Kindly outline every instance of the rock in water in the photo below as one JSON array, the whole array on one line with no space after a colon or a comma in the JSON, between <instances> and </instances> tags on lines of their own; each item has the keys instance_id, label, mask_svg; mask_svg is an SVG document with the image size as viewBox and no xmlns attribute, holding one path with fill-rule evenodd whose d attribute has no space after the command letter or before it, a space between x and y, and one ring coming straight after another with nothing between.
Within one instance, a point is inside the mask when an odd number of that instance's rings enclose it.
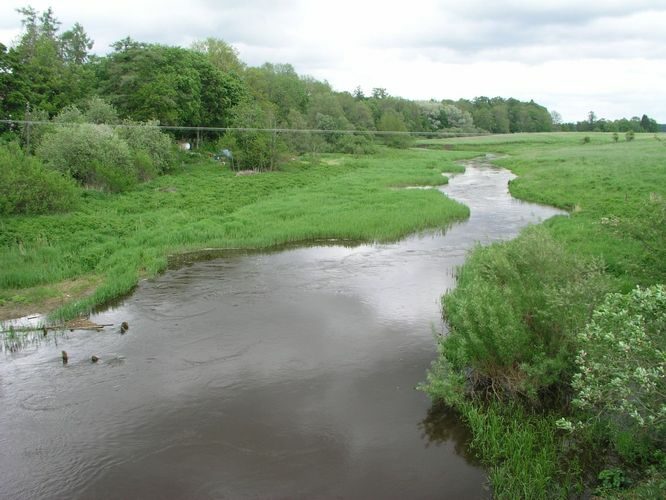
<instances>
[{"instance_id":1,"label":"rock in water","mask_svg":"<svg viewBox=\"0 0 666 500\"><path fill-rule=\"evenodd\" d=\"M92 355L91 359L92 363L97 363L99 361L99 357L95 355Z\"/></svg>"},{"instance_id":2,"label":"rock in water","mask_svg":"<svg viewBox=\"0 0 666 500\"><path fill-rule=\"evenodd\" d=\"M129 328L128 322L124 321L121 323L120 332L122 334L124 334Z\"/></svg>"},{"instance_id":3,"label":"rock in water","mask_svg":"<svg viewBox=\"0 0 666 500\"><path fill-rule=\"evenodd\" d=\"M62 360L63 364L67 364L68 362L68 356L67 352L63 350L64 351L61 351Z\"/></svg>"}]
</instances>

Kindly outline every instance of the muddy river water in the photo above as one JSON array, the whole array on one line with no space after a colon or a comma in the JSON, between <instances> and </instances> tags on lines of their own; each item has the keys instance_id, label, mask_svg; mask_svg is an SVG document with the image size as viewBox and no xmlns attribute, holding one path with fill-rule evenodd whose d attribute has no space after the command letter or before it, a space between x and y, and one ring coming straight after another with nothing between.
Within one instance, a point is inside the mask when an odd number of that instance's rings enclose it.
<instances>
[{"instance_id":1,"label":"muddy river water","mask_svg":"<svg viewBox=\"0 0 666 500\"><path fill-rule=\"evenodd\" d=\"M0 498L480 498L488 495L484 470L466 453L467 432L454 417L431 409L427 396L415 390L436 354L434 335L443 331L438 297L454 285L454 271L474 244L513 238L522 227L560 213L554 209L513 200L506 189L511 173L476 163L440 190L471 207L471 218L442 232L418 234L395 243L354 246L318 246L267 253L231 253L222 258L189 264L140 284L135 292L120 304L91 318L98 323L130 323L125 336L112 327L102 332L76 331L0 357ZM59 361L62 348L70 353L67 367ZM96 365L89 362L93 353L101 359Z\"/></svg>"}]
</instances>

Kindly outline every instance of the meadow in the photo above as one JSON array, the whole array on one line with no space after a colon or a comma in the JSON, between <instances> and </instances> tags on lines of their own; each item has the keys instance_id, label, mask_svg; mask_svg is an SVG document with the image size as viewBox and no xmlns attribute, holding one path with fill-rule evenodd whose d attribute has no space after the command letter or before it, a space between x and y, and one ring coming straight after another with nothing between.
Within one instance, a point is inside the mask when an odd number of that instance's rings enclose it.
<instances>
[{"instance_id":1,"label":"meadow","mask_svg":"<svg viewBox=\"0 0 666 500\"><path fill-rule=\"evenodd\" d=\"M52 321L73 317L129 292L141 278L151 277L167 268L169 256L211 248L268 248L295 242L307 243L323 239L366 241L394 240L420 229L444 227L452 221L468 217L467 208L442 196L438 191L399 189L408 186L438 185L448 182L442 172L459 172L463 170L455 161L471 157L475 153L385 149L372 156L319 155L313 158L296 158L284 165L280 171L238 176L227 167L206 157L194 156L174 171L122 194L85 190L74 211L63 214L3 217L0 224L0 319L24 312L51 312Z\"/></svg>"},{"instance_id":2,"label":"meadow","mask_svg":"<svg viewBox=\"0 0 666 500\"><path fill-rule=\"evenodd\" d=\"M435 400L443 400L458 409L474 433L472 446L488 466L494 495L499 498L569 498L594 493L605 497L662 498L665 492L664 425L666 302L661 285L666 281L666 141L663 135L637 135L635 140L615 139L612 134L522 134L425 142L425 147L475 151L486 150L505 155L495 162L519 175L509 186L515 197L569 210L569 217L556 217L537 227L529 228L513 241L474 250L458 274L458 286L442 298L443 311L451 332L439 341L439 354L423 387Z\"/></svg>"}]
</instances>

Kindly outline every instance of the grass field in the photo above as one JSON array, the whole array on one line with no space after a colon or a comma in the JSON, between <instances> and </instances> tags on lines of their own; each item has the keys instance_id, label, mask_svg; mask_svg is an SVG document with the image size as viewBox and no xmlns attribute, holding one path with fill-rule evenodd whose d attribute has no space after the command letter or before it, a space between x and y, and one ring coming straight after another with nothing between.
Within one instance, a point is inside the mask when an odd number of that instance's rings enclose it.
<instances>
[{"instance_id":1,"label":"grass field","mask_svg":"<svg viewBox=\"0 0 666 500\"><path fill-rule=\"evenodd\" d=\"M638 285L643 287L666 282L666 136L638 135L634 141L614 140L612 134L561 134L522 134L424 142L426 147L470 151L490 151L506 155L495 162L519 175L510 185L511 194L522 199L568 209L570 216L546 221L540 231L528 230L512 242L477 250L460 272L459 286L445 297L442 305L452 333L440 342L440 356L429 375L425 390L457 407L474 433L473 446L488 466L494 495L499 498L542 498L579 496L594 490L603 497L625 496L630 498L663 497L666 493L663 448L663 424L649 428L647 433L630 425L627 416L611 417L581 413L570 407L577 349L591 347L577 345L576 336L606 292L627 292ZM572 437L554 424L560 418L592 418L595 424ZM664 404L663 375L656 391L656 404ZM651 341L663 347L663 329ZM469 383L474 383L480 392L469 393ZM627 394L635 394L636 388L629 387ZM645 369L662 369L646 364Z\"/></svg>"},{"instance_id":2,"label":"grass field","mask_svg":"<svg viewBox=\"0 0 666 500\"><path fill-rule=\"evenodd\" d=\"M188 164L172 175L163 176L128 193L116 194L87 191L77 211L59 215L6 217L0 220L0 320L24 311L34 312L57 305L56 318L70 317L131 291L141 277L151 276L165 269L170 255L206 248L265 248L286 243L311 241L330 238L360 241L380 241L393 240L420 229L442 227L469 214L467 208L444 197L437 191L395 189L412 185L437 185L448 181L442 172L459 172L463 169L454 162L475 153L422 150L383 150L377 154L365 157L324 156L311 160L294 160L278 172L238 176L211 159Z\"/></svg>"}]
</instances>

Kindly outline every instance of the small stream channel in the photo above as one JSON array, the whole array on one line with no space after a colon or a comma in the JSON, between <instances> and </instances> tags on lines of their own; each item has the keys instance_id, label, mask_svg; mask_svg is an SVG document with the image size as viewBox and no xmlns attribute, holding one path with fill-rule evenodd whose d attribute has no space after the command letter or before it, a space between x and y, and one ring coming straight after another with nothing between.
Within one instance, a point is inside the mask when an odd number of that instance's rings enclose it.
<instances>
[{"instance_id":1,"label":"small stream channel","mask_svg":"<svg viewBox=\"0 0 666 500\"><path fill-rule=\"evenodd\" d=\"M485 473L466 452L467 432L455 417L432 410L427 396L415 390L436 354L433 332L443 332L438 297L454 285L454 273L476 241L484 243L512 238L523 227L562 212L512 199L507 190L510 172L475 162L440 191L471 207L471 218L445 231L414 235L396 243L354 246L318 246L267 253L231 253L223 258L189 264L140 284L134 294L117 306L90 318L97 323L129 323L130 331L75 332L15 353L5 353L0 361L0 498L480 498L488 496ZM60 349L67 349L70 360L66 367L60 361ZM96 365L89 362L93 353L102 359Z\"/></svg>"}]
</instances>

